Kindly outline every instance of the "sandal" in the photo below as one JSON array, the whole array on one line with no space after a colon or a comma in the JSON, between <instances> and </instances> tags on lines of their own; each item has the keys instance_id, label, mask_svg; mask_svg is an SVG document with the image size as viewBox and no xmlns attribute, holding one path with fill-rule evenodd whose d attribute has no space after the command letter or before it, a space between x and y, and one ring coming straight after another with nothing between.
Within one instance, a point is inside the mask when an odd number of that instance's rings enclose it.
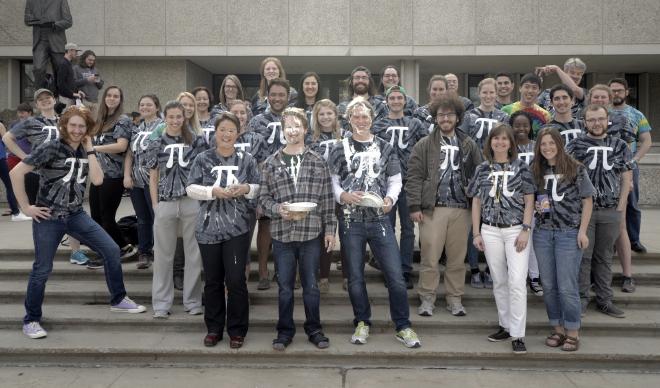
<instances>
[{"instance_id":1,"label":"sandal","mask_svg":"<svg viewBox=\"0 0 660 388\"><path fill-rule=\"evenodd\" d=\"M567 337L563 334L555 332L552 332L551 335L546 338L545 343L546 346L555 348L558 347L562 346L565 342Z\"/></svg>"},{"instance_id":2,"label":"sandal","mask_svg":"<svg viewBox=\"0 0 660 388\"><path fill-rule=\"evenodd\" d=\"M566 336L562 347L561 350L566 351L577 351L579 347L579 342L580 342L579 338L570 336Z\"/></svg>"}]
</instances>

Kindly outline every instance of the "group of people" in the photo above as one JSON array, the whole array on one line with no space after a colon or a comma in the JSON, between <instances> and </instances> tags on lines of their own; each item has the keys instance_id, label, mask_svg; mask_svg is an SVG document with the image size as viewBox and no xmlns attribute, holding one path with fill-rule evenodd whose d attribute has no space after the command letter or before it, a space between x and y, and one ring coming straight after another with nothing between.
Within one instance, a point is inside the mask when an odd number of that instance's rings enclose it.
<instances>
[{"instance_id":1,"label":"group of people","mask_svg":"<svg viewBox=\"0 0 660 388\"><path fill-rule=\"evenodd\" d=\"M259 290L271 288L267 262L272 249L278 288L279 314L273 348L284 351L296 333L293 317L294 291L300 281L305 313L304 331L311 343L321 349L329 346L320 318L320 294L329 291L329 272L338 233L342 273L354 314L352 344L367 344L372 314L364 276L367 245L384 276L396 339L412 349L422 345L411 325L407 290L413 288L414 223L418 223L421 259L417 289L420 317L433 316L439 284L441 255L445 257L444 284L446 309L457 318L468 314L462 301L465 285L465 259L470 263L472 287L492 287L500 326L488 341L511 340L513 353L524 353L528 278L532 292L544 298L551 331L544 344L567 351L579 349L581 316L585 315L593 282L598 311L620 318L625 313L613 303L611 263L615 241L624 272L623 291L634 292L630 261L631 246L639 250L638 162L650 146L650 128L642 113L625 104L627 81L618 78L585 90L579 86L586 67L580 59L570 58L562 68L549 64L521 77L520 100L513 101L514 78L502 73L478 83L479 105L457 94L458 80L454 74L432 76L428 85L429 103L420 107L400 83L396 66L385 66L378 89L368 68L357 66L348 79L350 101L337 103L320 97L320 77L314 72L303 74L298 91L291 87L280 60L271 56L262 61L260 91L248 102L238 77L229 74L222 82L216 106L212 91L200 86L161 106L158 96L146 94L139 98L140 123L135 126L124 112L124 94L117 85L104 88L95 119L86 107L71 105L59 118L53 110L54 95L42 88L34 96L40 115L19 122L3 137L8 149L22 160L11 172L16 198L24 214L33 219L36 259L29 279L23 332L32 339L47 336L40 323L45 286L55 251L65 233L74 243L87 245L97 256L91 259L76 247L70 262L105 269L112 311L138 313L146 310L125 296L119 258L131 256L136 249L123 238L115 218L124 189L129 189L138 222L138 269L153 267L152 304L154 319L168 319L174 302L175 252L183 252L183 309L193 315L203 314L207 329L203 345L214 347L227 331L232 349L242 347L249 328L249 304L247 284L252 236L257 228ZM556 73L562 82L542 92L542 75ZM81 208L88 176L92 183L89 195L91 218ZM16 141L28 139L32 151L23 152ZM479 268L479 251L485 254L487 268ZM398 243L394 232L398 213L401 232Z\"/></svg>"}]
</instances>

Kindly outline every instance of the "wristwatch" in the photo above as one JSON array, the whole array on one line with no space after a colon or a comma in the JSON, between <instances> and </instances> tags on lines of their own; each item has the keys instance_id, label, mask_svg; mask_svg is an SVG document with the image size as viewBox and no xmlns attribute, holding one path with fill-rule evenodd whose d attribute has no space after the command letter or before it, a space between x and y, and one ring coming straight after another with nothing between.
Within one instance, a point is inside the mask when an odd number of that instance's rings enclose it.
<instances>
[{"instance_id":1,"label":"wristwatch","mask_svg":"<svg viewBox=\"0 0 660 388\"><path fill-rule=\"evenodd\" d=\"M528 224L524 224L523 222L522 226L522 230L524 231L528 231L531 230L531 226Z\"/></svg>"},{"instance_id":2,"label":"wristwatch","mask_svg":"<svg viewBox=\"0 0 660 388\"><path fill-rule=\"evenodd\" d=\"M92 151L87 151L86 154L88 156L92 155L96 156L97 154L96 150L94 149L90 150Z\"/></svg>"}]
</instances>

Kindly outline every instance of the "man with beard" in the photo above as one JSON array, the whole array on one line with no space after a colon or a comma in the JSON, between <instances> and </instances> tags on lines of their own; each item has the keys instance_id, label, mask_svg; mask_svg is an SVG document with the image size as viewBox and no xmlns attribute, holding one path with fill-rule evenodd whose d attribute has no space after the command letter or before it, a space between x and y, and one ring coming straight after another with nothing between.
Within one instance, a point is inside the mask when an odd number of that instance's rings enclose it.
<instances>
[{"instance_id":1,"label":"man with beard","mask_svg":"<svg viewBox=\"0 0 660 388\"><path fill-rule=\"evenodd\" d=\"M572 116L576 119L584 107L587 94L587 90L579 86L582 81L583 76L586 71L586 64L579 58L570 58L563 64L563 70L559 67L555 65L548 65L537 68L537 74L541 77L550 74L557 74L562 84L568 87L573 93L574 98L571 110ZM553 106L550 94L550 89L546 89L538 96L538 104L545 109L552 113Z\"/></svg>"},{"instance_id":2,"label":"man with beard","mask_svg":"<svg viewBox=\"0 0 660 388\"><path fill-rule=\"evenodd\" d=\"M613 95L610 87L604 84L596 84L589 90L587 98L589 104L604 105L607 109L609 114L608 131L608 135L619 138L628 144L632 143L635 138L631 124L622 112L612 108L612 103ZM584 118L581 111L580 119L582 122Z\"/></svg>"},{"instance_id":3,"label":"man with beard","mask_svg":"<svg viewBox=\"0 0 660 388\"><path fill-rule=\"evenodd\" d=\"M422 316L432 316L439 282L438 260L444 248L447 258L446 269L444 275L447 309L455 316L465 316L466 311L461 302L464 293L465 275L464 259L466 255L468 231L471 223L470 218L469 201L466 195L466 187L476 167L482 160L482 154L475 141L465 133L455 130L463 117L463 104L455 95L442 97L431 105L431 114L435 118L438 129L417 143L413 149L409 163L408 180L406 186L407 199L412 221L419 223L421 247L421 262L418 292L421 303L417 313Z\"/></svg>"},{"instance_id":4,"label":"man with beard","mask_svg":"<svg viewBox=\"0 0 660 388\"><path fill-rule=\"evenodd\" d=\"M613 294L611 286L612 278L611 264L613 253L613 243L620 234L620 223L630 189L633 165L631 153L624 141L607 135L608 113L606 107L599 105L589 105L585 111L586 134L572 141L567 147L567 152L586 167L591 181L597 191L593 197L594 207L588 230L589 247L584 251L581 264L579 280L582 314L585 315L589 300L589 291L592 275L595 290L597 307L600 312L618 318L625 318L625 313L612 302Z\"/></svg>"},{"instance_id":5,"label":"man with beard","mask_svg":"<svg viewBox=\"0 0 660 388\"><path fill-rule=\"evenodd\" d=\"M77 90L72 62L76 57L78 52L78 46L74 43L68 43L65 47L65 52L63 58L60 63L57 70L57 95L59 93L60 101L68 106L76 104L75 100L79 98L83 99L85 96L84 92Z\"/></svg>"},{"instance_id":6,"label":"man with beard","mask_svg":"<svg viewBox=\"0 0 660 388\"><path fill-rule=\"evenodd\" d=\"M507 73L499 73L495 75L497 95L495 106L498 109L502 109L503 106L513 103L513 95L515 83L512 76Z\"/></svg>"},{"instance_id":7,"label":"man with beard","mask_svg":"<svg viewBox=\"0 0 660 388\"><path fill-rule=\"evenodd\" d=\"M405 185L408 160L413 147L422 138L429 133L418 119L404 115L407 97L403 88L395 85L389 88L385 93L388 109L388 116L375 122L372 128L372 133L386 141L395 149L401 165L402 180ZM389 215L394 230L396 223L396 214L398 209L401 232L400 237L400 251L402 268L407 289L413 289L413 284L411 279L412 263L415 237L414 232L414 225L410 218L406 199L405 190L402 190L396 203Z\"/></svg>"},{"instance_id":8,"label":"man with beard","mask_svg":"<svg viewBox=\"0 0 660 388\"><path fill-rule=\"evenodd\" d=\"M427 92L429 96L429 102L425 105L419 107L414 111L413 117L419 119L426 128L427 132L432 133L434 126L434 120L430 113L429 107L434 102L438 101L447 91L447 81L445 77L441 75L433 75L430 79L427 86Z\"/></svg>"},{"instance_id":9,"label":"man with beard","mask_svg":"<svg viewBox=\"0 0 660 388\"><path fill-rule=\"evenodd\" d=\"M459 83L458 78L455 74L449 73L444 76L447 81L447 90L456 93L459 98L463 104L465 112L469 111L474 108L473 102L468 98L459 95L458 91L458 87Z\"/></svg>"},{"instance_id":10,"label":"man with beard","mask_svg":"<svg viewBox=\"0 0 660 388\"><path fill-rule=\"evenodd\" d=\"M577 138L582 134L584 127L581 121L580 121L572 115L571 107L573 106L574 96L573 91L567 86L563 84L558 84L549 90L549 99L554 112L554 118L548 123L557 126L564 140L565 147L571 141Z\"/></svg>"},{"instance_id":11,"label":"man with beard","mask_svg":"<svg viewBox=\"0 0 660 388\"><path fill-rule=\"evenodd\" d=\"M376 98L377 91L370 70L363 66L358 66L353 69L347 83L348 87L348 93L351 100L361 97L368 101L374 109L374 120L379 120L387 114L383 101ZM341 102L337 107L343 129L348 129L348 121L345 116L349 101Z\"/></svg>"},{"instance_id":12,"label":"man with beard","mask_svg":"<svg viewBox=\"0 0 660 388\"><path fill-rule=\"evenodd\" d=\"M536 103L542 82L539 76L529 73L523 76L521 80L521 85L519 89L520 100L514 103L502 107L502 110L510 116L517 111L522 110L530 114L533 120L532 124L533 136L534 138L540 127L551 121L551 116L548 111L536 104Z\"/></svg>"}]
</instances>

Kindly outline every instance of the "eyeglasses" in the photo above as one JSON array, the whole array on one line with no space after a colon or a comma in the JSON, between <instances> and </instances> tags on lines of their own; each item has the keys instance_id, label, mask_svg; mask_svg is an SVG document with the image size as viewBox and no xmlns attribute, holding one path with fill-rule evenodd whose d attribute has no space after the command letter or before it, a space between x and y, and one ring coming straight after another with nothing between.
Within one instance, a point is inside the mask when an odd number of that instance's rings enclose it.
<instances>
[{"instance_id":1,"label":"eyeglasses","mask_svg":"<svg viewBox=\"0 0 660 388\"><path fill-rule=\"evenodd\" d=\"M585 120L586 122L590 124L594 124L598 122L601 123L606 122L604 123L608 122L608 118L597 118L593 119L589 119Z\"/></svg>"},{"instance_id":2,"label":"eyeglasses","mask_svg":"<svg viewBox=\"0 0 660 388\"><path fill-rule=\"evenodd\" d=\"M238 89L237 86L231 85L225 85L224 88L227 89Z\"/></svg>"},{"instance_id":3,"label":"eyeglasses","mask_svg":"<svg viewBox=\"0 0 660 388\"><path fill-rule=\"evenodd\" d=\"M437 113L437 118L446 118L457 117L457 114L455 113Z\"/></svg>"}]
</instances>

